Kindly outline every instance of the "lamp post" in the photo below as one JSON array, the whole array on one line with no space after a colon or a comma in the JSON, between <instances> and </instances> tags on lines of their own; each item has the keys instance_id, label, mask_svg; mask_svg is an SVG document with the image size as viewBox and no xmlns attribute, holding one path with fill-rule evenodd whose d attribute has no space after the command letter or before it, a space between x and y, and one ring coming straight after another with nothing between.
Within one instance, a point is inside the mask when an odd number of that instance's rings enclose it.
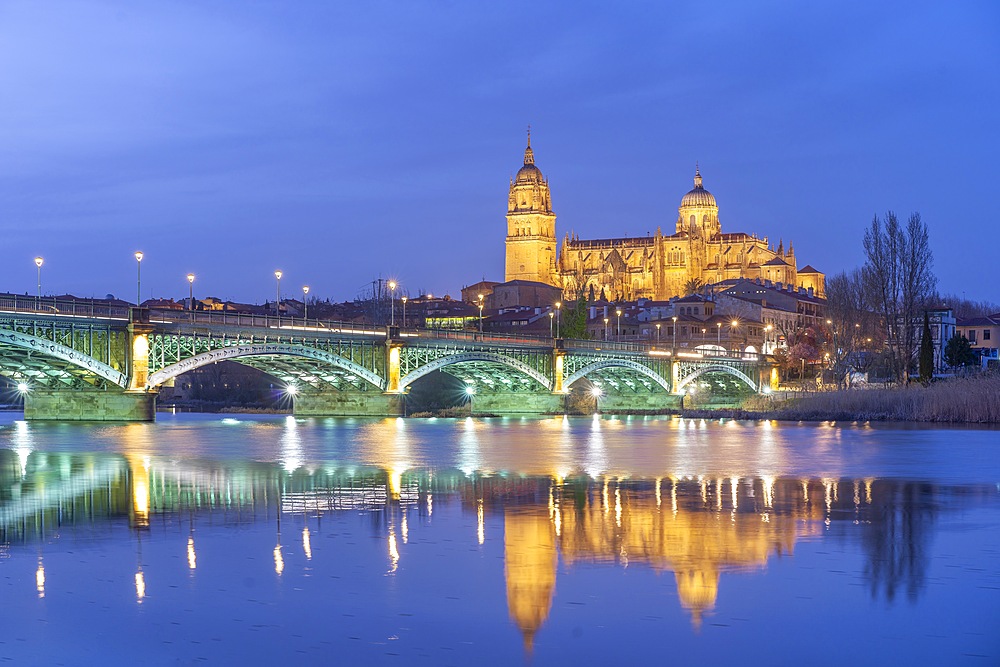
<instances>
[{"instance_id":1,"label":"lamp post","mask_svg":"<svg viewBox=\"0 0 1000 667\"><path fill-rule=\"evenodd\" d=\"M677 328L677 324L678 316L672 316L673 327L672 328L673 338L672 347L675 352L676 350L676 342Z\"/></svg>"},{"instance_id":2,"label":"lamp post","mask_svg":"<svg viewBox=\"0 0 1000 667\"><path fill-rule=\"evenodd\" d=\"M137 262L137 299L136 306L139 307L141 302L141 262L144 256L144 253L140 251L135 251L134 256Z\"/></svg>"},{"instance_id":3,"label":"lamp post","mask_svg":"<svg viewBox=\"0 0 1000 667\"><path fill-rule=\"evenodd\" d=\"M622 311L620 308L616 309L617 323L617 339L620 343L621 339L621 335L620 322Z\"/></svg>"},{"instance_id":4,"label":"lamp post","mask_svg":"<svg viewBox=\"0 0 1000 667\"><path fill-rule=\"evenodd\" d=\"M609 318L605 316L604 321L605 326L604 329L604 340L606 341L608 340Z\"/></svg>"},{"instance_id":5,"label":"lamp post","mask_svg":"<svg viewBox=\"0 0 1000 667\"><path fill-rule=\"evenodd\" d=\"M480 293L478 296L479 322L479 332L482 333L483 329L483 317L484 299L484 295Z\"/></svg>"},{"instance_id":6,"label":"lamp post","mask_svg":"<svg viewBox=\"0 0 1000 667\"><path fill-rule=\"evenodd\" d=\"M769 354L771 349L770 344L770 339L771 335L770 333L773 329L773 325L768 323L765 327L765 338L763 348L763 354Z\"/></svg>"},{"instance_id":7,"label":"lamp post","mask_svg":"<svg viewBox=\"0 0 1000 667\"><path fill-rule=\"evenodd\" d=\"M721 321L716 323L717 329L717 344L721 349L721 329L722 325Z\"/></svg>"},{"instance_id":8,"label":"lamp post","mask_svg":"<svg viewBox=\"0 0 1000 667\"><path fill-rule=\"evenodd\" d=\"M280 281L283 274L281 270L276 270L274 274L276 278L276 301L275 305L276 315L279 325L280 325Z\"/></svg>"},{"instance_id":9,"label":"lamp post","mask_svg":"<svg viewBox=\"0 0 1000 667\"><path fill-rule=\"evenodd\" d=\"M388 286L390 290L390 301L391 317L390 326L395 326L394 313L395 291L397 284L393 279L388 282Z\"/></svg>"},{"instance_id":10,"label":"lamp post","mask_svg":"<svg viewBox=\"0 0 1000 667\"><path fill-rule=\"evenodd\" d=\"M660 335L661 325L660 323L656 323L655 328L656 326L656 337L657 345L659 345L660 341Z\"/></svg>"},{"instance_id":11,"label":"lamp post","mask_svg":"<svg viewBox=\"0 0 1000 667\"><path fill-rule=\"evenodd\" d=\"M560 335L561 311L561 301L557 301L555 304L556 312L556 337L558 338Z\"/></svg>"},{"instance_id":12,"label":"lamp post","mask_svg":"<svg viewBox=\"0 0 1000 667\"><path fill-rule=\"evenodd\" d=\"M731 322L730 335L731 341L731 345L735 339L735 335L734 332L738 326L738 320L734 319Z\"/></svg>"},{"instance_id":13,"label":"lamp post","mask_svg":"<svg viewBox=\"0 0 1000 667\"><path fill-rule=\"evenodd\" d=\"M408 298L405 294L401 297L402 307L402 325L404 329L406 326L406 305Z\"/></svg>"},{"instance_id":14,"label":"lamp post","mask_svg":"<svg viewBox=\"0 0 1000 667\"><path fill-rule=\"evenodd\" d=\"M303 293L303 303L304 307L303 314L304 326L308 318L308 309L307 296L310 289L308 285L304 285L302 289Z\"/></svg>"},{"instance_id":15,"label":"lamp post","mask_svg":"<svg viewBox=\"0 0 1000 667\"><path fill-rule=\"evenodd\" d=\"M555 317L555 312L550 310L549 314L550 320L550 338L553 337L553 325Z\"/></svg>"},{"instance_id":16,"label":"lamp post","mask_svg":"<svg viewBox=\"0 0 1000 667\"><path fill-rule=\"evenodd\" d=\"M37 269L37 291L35 308L37 311L40 307L41 288L40 285L40 269L43 263L43 258L39 256L33 259Z\"/></svg>"},{"instance_id":17,"label":"lamp post","mask_svg":"<svg viewBox=\"0 0 1000 667\"><path fill-rule=\"evenodd\" d=\"M194 309L193 300L193 283L195 278L195 274L189 273L186 277L189 283L189 311L191 311L190 318L193 319L193 313Z\"/></svg>"}]
</instances>

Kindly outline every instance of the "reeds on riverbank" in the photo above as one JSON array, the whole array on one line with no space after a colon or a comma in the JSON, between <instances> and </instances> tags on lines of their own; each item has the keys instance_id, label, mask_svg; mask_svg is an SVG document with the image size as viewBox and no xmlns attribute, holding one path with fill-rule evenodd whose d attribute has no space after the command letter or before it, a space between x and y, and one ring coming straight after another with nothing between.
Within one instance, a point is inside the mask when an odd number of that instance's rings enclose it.
<instances>
[{"instance_id":1,"label":"reeds on riverbank","mask_svg":"<svg viewBox=\"0 0 1000 667\"><path fill-rule=\"evenodd\" d=\"M1000 423L1000 376L990 375L939 381L927 386L915 384L905 388L873 389L855 389L831 392L823 392L781 403L770 403L763 397L753 397L741 410L721 411L714 416L728 416L736 418L817 421L901 421L955 423Z\"/></svg>"}]
</instances>

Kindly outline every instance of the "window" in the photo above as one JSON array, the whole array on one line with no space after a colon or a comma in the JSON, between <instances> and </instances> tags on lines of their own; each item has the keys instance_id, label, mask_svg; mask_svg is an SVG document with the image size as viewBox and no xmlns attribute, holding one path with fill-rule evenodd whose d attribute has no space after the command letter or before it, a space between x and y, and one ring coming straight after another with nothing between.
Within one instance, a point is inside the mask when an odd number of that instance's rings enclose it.
<instances>
[{"instance_id":1,"label":"window","mask_svg":"<svg viewBox=\"0 0 1000 667\"><path fill-rule=\"evenodd\" d=\"M970 343L975 344L976 342L976 330L972 329L971 328L968 332L968 339Z\"/></svg>"},{"instance_id":2,"label":"window","mask_svg":"<svg viewBox=\"0 0 1000 667\"><path fill-rule=\"evenodd\" d=\"M991 333L990 329L984 329L983 332L983 339L984 341L991 340Z\"/></svg>"}]
</instances>

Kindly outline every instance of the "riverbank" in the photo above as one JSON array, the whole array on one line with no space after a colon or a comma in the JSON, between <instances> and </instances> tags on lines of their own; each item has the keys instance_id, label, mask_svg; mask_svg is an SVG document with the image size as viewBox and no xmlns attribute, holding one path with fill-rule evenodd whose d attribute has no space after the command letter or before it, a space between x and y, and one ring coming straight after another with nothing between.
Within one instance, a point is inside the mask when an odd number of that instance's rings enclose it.
<instances>
[{"instance_id":1,"label":"riverbank","mask_svg":"<svg viewBox=\"0 0 1000 667\"><path fill-rule=\"evenodd\" d=\"M995 424L1000 423L1000 376L990 375L939 381L926 386L915 383L909 387L822 392L778 403L765 396L757 396L749 398L742 408L715 410L683 410L684 417L706 418L767 419L791 421L893 421Z\"/></svg>"}]
</instances>

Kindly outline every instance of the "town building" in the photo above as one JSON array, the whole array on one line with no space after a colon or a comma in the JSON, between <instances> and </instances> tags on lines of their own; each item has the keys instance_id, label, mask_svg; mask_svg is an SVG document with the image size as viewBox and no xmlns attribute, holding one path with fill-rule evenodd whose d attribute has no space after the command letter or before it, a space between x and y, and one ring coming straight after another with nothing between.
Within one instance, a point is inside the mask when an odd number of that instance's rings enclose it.
<instances>
[{"instance_id":1,"label":"town building","mask_svg":"<svg viewBox=\"0 0 1000 667\"><path fill-rule=\"evenodd\" d=\"M956 327L957 332L968 340L973 351L979 354L983 368L991 367L995 368L1000 367L1000 322L1000 312L986 317L964 318L957 320Z\"/></svg>"},{"instance_id":2,"label":"town building","mask_svg":"<svg viewBox=\"0 0 1000 667\"><path fill-rule=\"evenodd\" d=\"M590 301L601 299L632 301L641 298L663 300L689 293L691 286L740 279L759 280L801 288L820 298L824 292L824 274L807 264L799 270L791 241L786 251L783 241L773 246L767 238L743 232L726 233L722 231L716 199L704 186L700 171L696 169L693 189L682 197L672 233L664 233L658 225L655 234L634 238L580 239L574 234L567 234L559 247L549 185L535 163L529 135L523 165L510 182L508 202L505 271L505 281L524 280L561 287L566 299L574 300L581 292Z\"/></svg>"}]
</instances>

